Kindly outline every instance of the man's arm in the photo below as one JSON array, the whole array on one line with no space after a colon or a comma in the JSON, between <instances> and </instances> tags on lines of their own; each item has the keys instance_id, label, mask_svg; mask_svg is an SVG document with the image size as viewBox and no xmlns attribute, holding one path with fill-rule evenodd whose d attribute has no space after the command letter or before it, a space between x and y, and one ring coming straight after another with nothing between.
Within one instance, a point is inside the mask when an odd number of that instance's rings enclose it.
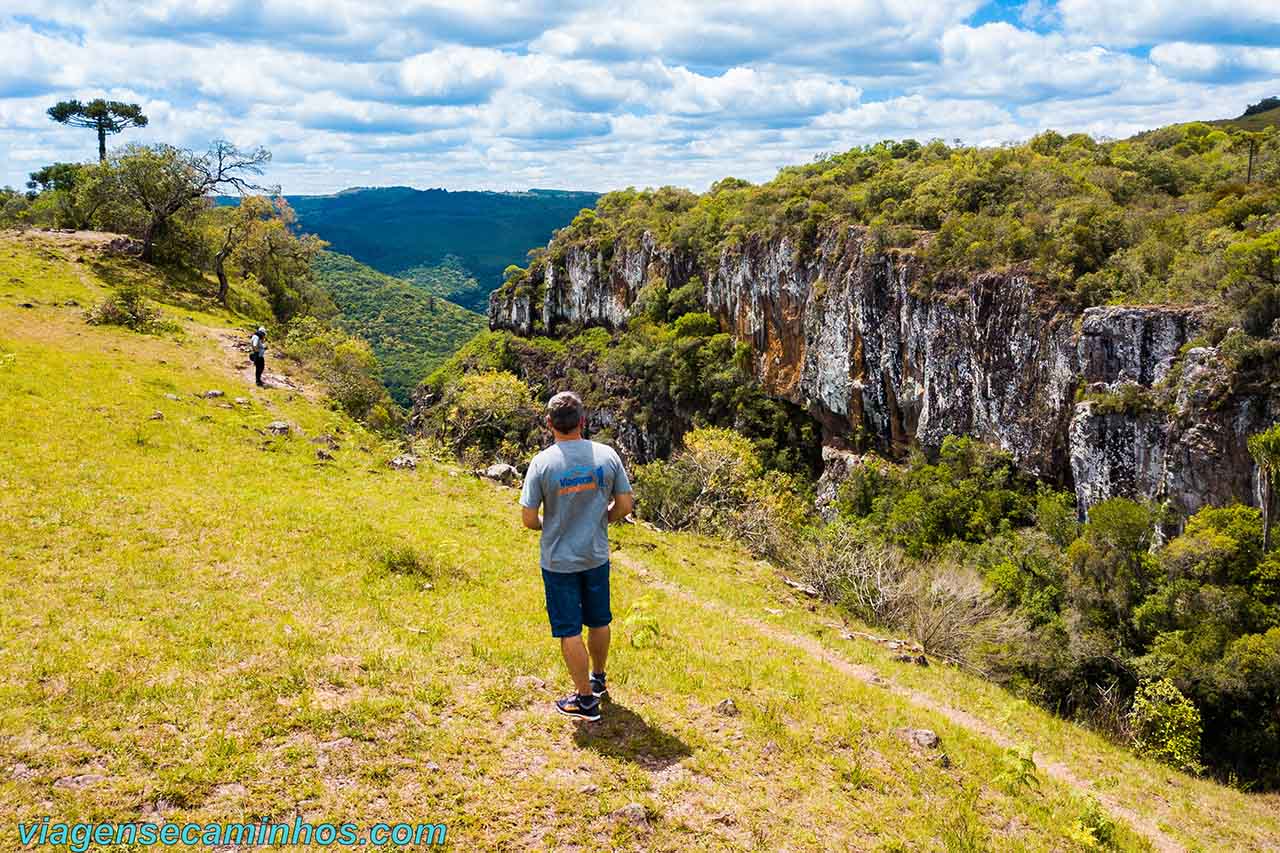
<instances>
[{"instance_id":1,"label":"man's arm","mask_svg":"<svg viewBox=\"0 0 1280 853\"><path fill-rule=\"evenodd\" d=\"M532 530L542 530L542 522L539 516L539 509L543 502L542 488L539 469L536 456L527 469L522 487L520 500L522 523L525 528Z\"/></svg>"},{"instance_id":2,"label":"man's arm","mask_svg":"<svg viewBox=\"0 0 1280 853\"><path fill-rule=\"evenodd\" d=\"M631 492L622 493L616 494L613 501L608 510L608 519L610 523L614 523L623 520L631 513L634 508L634 500Z\"/></svg>"},{"instance_id":3,"label":"man's arm","mask_svg":"<svg viewBox=\"0 0 1280 853\"><path fill-rule=\"evenodd\" d=\"M609 522L614 523L624 519L634 510L634 502L631 485L624 466L615 451L613 455L613 460L616 467L613 484L613 500L608 509L607 516Z\"/></svg>"}]
</instances>

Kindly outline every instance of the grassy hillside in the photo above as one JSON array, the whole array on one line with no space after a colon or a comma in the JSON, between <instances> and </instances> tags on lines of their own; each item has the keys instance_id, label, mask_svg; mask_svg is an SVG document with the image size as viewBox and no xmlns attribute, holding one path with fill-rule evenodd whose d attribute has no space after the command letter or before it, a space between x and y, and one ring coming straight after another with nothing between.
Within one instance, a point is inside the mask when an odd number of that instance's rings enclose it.
<instances>
[{"instance_id":1,"label":"grassy hillside","mask_svg":"<svg viewBox=\"0 0 1280 853\"><path fill-rule=\"evenodd\" d=\"M1280 105L1269 109L1260 109L1255 112L1243 114L1238 117L1207 122L1212 125L1247 131L1261 131L1271 127L1280 127Z\"/></svg>"},{"instance_id":2,"label":"grassy hillside","mask_svg":"<svg viewBox=\"0 0 1280 853\"><path fill-rule=\"evenodd\" d=\"M324 251L312 265L316 280L331 297L341 313L339 323L347 330L369 341L382 366L384 383L399 402L408 404L411 391L469 338L486 326L483 317L398 279L385 275L344 255Z\"/></svg>"},{"instance_id":3,"label":"grassy hillside","mask_svg":"<svg viewBox=\"0 0 1280 853\"><path fill-rule=\"evenodd\" d=\"M616 534L614 697L601 724L579 727L551 713L549 702L568 685L544 618L535 537L517 524L516 493L424 460L415 472L391 471L384 463L396 451L306 394L251 388L217 335L241 322L231 315L165 307L176 329L152 336L84 324L83 310L107 294L88 249L0 236L0 447L0 848L16 849L15 823L46 815L69 820L325 820L446 822L450 843L467 849L772 850L1277 850L1280 799L1246 795L1145 762L955 669L894 662L890 649L847 632L827 609L791 592L767 566L720 542L629 526ZM933 729L942 739L939 749L911 744L905 727ZM332 461L319 460L312 438L335 442ZM288 436L263 432L277 419L292 425ZM1008 749L1034 749L1034 770ZM730 717L714 710L727 697L741 710ZM657 625L658 642L643 642L642 624Z\"/></svg>"},{"instance_id":4,"label":"grassy hillside","mask_svg":"<svg viewBox=\"0 0 1280 853\"><path fill-rule=\"evenodd\" d=\"M465 270L479 282L480 288L456 293L459 302L472 310L485 311L488 293L501 284L501 273L510 263L524 264L529 247L545 245L555 229L568 224L581 209L594 205L598 193L538 190L517 193L424 191L403 187L353 189L331 196L291 196L289 200L297 214L300 227L329 241L334 249L388 274L397 275L412 268L438 266L449 254L457 257Z\"/></svg>"}]
</instances>

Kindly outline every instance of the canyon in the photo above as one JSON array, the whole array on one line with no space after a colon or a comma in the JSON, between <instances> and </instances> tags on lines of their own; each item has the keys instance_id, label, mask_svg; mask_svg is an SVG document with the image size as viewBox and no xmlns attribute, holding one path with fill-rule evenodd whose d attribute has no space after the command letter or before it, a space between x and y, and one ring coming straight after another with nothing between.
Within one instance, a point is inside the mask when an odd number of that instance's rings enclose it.
<instances>
[{"instance_id":1,"label":"canyon","mask_svg":"<svg viewBox=\"0 0 1280 853\"><path fill-rule=\"evenodd\" d=\"M821 424L825 482L839 477L856 454L868 450L899 457L912 445L935 450L947 435L969 435L1006 451L1023 471L1074 490L1081 515L1098 502L1117 495L1163 504L1176 522L1208 504L1259 503L1259 480L1245 440L1277 419L1280 401L1267 383L1247 382L1221 348L1204 344L1202 311L1194 306L1071 306L1024 268L960 275L931 275L912 250L884 249L862 227L829 228L806 246L786 236L752 235L706 264L689 251L664 245L650 233L626 244L555 246L521 288L505 288L490 295L489 327L526 336L597 326L616 330L627 323L644 286L655 281L674 289L700 278L706 310L750 350L751 369L768 395L800 406ZM636 429L626 429L633 456L643 462L654 442ZM623 412L606 412L608 421L626 420Z\"/></svg>"}]
</instances>

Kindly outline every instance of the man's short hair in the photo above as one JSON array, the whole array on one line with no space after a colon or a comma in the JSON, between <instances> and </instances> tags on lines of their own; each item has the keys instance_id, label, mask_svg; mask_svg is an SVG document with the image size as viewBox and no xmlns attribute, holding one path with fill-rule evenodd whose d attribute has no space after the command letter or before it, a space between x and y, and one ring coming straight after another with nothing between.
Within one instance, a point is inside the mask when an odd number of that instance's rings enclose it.
<instances>
[{"instance_id":1,"label":"man's short hair","mask_svg":"<svg viewBox=\"0 0 1280 853\"><path fill-rule=\"evenodd\" d=\"M584 415L584 407L582 401L574 392L564 391L556 394L550 399L547 405L547 413L552 425L556 431L563 434L573 432L580 424Z\"/></svg>"}]
</instances>

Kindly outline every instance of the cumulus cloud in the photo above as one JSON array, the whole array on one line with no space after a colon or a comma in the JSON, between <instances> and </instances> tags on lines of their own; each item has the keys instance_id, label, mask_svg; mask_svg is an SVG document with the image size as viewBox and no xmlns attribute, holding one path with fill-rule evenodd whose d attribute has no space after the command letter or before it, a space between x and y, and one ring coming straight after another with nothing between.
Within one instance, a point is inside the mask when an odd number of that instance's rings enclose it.
<instances>
[{"instance_id":1,"label":"cumulus cloud","mask_svg":"<svg viewBox=\"0 0 1280 853\"><path fill-rule=\"evenodd\" d=\"M1095 45L1076 45L1060 34L1043 35L1004 23L991 23L975 28L964 26L954 27L943 36L943 67L946 71L932 88L958 95L999 98L1022 102L1057 97L1091 97L1122 87L1145 73L1144 63L1131 55Z\"/></svg>"},{"instance_id":2,"label":"cumulus cloud","mask_svg":"<svg viewBox=\"0 0 1280 853\"><path fill-rule=\"evenodd\" d=\"M1131 46L1178 40L1209 43L1266 45L1280 43L1280 4L1272 0L1100 0L1058 0L1056 11L1067 31L1107 45Z\"/></svg>"},{"instance_id":3,"label":"cumulus cloud","mask_svg":"<svg viewBox=\"0 0 1280 853\"><path fill-rule=\"evenodd\" d=\"M1118 136L1170 121L1219 117L1280 89L1280 10L1272 0L1202 0L1193 7L1156 0L1032 0L1015 7L974 0L598 0L155 0L145 5L119 0L8 0L0 27L0 183L20 185L28 172L50 161L93 156L89 134L51 124L43 112L55 99L103 97L140 102L152 121L127 139L200 147L217 136L274 150L270 178L292 192L330 191L354 184L508 188L555 185L596 189L674 183L700 188L727 174L766 180L782 165L883 138L910 136L995 143L1024 138L1046 127Z\"/></svg>"},{"instance_id":4,"label":"cumulus cloud","mask_svg":"<svg viewBox=\"0 0 1280 853\"><path fill-rule=\"evenodd\" d=\"M67 43L36 33L29 26L0 31L0 54L6 58L0 65L0 98L19 98L51 92L61 87L78 85L81 81L76 69L65 67L62 62L63 52L68 47Z\"/></svg>"},{"instance_id":5,"label":"cumulus cloud","mask_svg":"<svg viewBox=\"0 0 1280 853\"><path fill-rule=\"evenodd\" d=\"M1152 62L1166 74L1179 79L1222 82L1252 79L1280 78L1280 48L1269 47L1261 48L1226 45L1195 44L1183 42L1174 42L1155 46L1150 53Z\"/></svg>"},{"instance_id":6,"label":"cumulus cloud","mask_svg":"<svg viewBox=\"0 0 1280 853\"><path fill-rule=\"evenodd\" d=\"M403 92L415 100L430 103L474 103L483 101L502 84L504 63L503 54L496 50L458 46L449 46L410 57L399 64L399 79Z\"/></svg>"},{"instance_id":7,"label":"cumulus cloud","mask_svg":"<svg viewBox=\"0 0 1280 853\"><path fill-rule=\"evenodd\" d=\"M774 62L814 66L838 61L845 71L857 64L865 70L937 55L937 37L950 26L964 21L983 4L977 0L797 0L783 5L767 0L638 0L634 2L617 2L576 14L536 39L533 46L554 54L618 61L658 55L685 66L723 70L743 63Z\"/></svg>"}]
</instances>

